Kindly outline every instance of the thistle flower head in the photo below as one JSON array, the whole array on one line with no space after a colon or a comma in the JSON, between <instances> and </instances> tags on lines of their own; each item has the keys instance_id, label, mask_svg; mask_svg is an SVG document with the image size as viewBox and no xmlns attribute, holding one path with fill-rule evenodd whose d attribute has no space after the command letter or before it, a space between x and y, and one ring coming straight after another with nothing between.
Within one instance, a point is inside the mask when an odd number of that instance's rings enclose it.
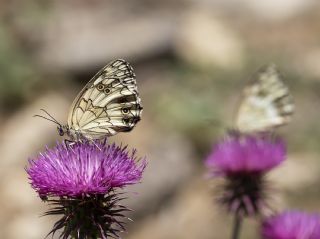
<instances>
[{"instance_id":1,"label":"thistle flower head","mask_svg":"<svg viewBox=\"0 0 320 239\"><path fill-rule=\"evenodd\" d=\"M254 215L260 213L263 205L266 205L265 201L266 195L266 182L264 175L273 168L277 166L285 160L286 152L284 144L281 140L268 137L264 135L231 135L216 145L212 152L206 160L206 165L213 177L222 177L224 181L220 188L218 199L222 204L226 205L229 211L243 215Z\"/></svg>"},{"instance_id":2,"label":"thistle flower head","mask_svg":"<svg viewBox=\"0 0 320 239\"><path fill-rule=\"evenodd\" d=\"M96 142L95 144L85 143L82 144L78 143L67 148L64 144L58 144L55 148L51 149L47 148L45 152L33 159L29 160L29 166L27 170L32 187L38 192L40 196L69 196L69 197L94 194L103 194L113 189L121 187L139 182L146 164L145 159L138 165L135 153L129 154L126 147L119 147L114 144L110 145L103 143Z\"/></svg>"},{"instance_id":3,"label":"thistle flower head","mask_svg":"<svg viewBox=\"0 0 320 239\"><path fill-rule=\"evenodd\" d=\"M206 162L207 167L215 172L212 173L228 175L252 173L258 173L258 174L267 172L278 165L285 160L286 152L285 145L281 140L264 136L257 136L245 135L243 136L230 136L221 142L217 144Z\"/></svg>"},{"instance_id":4,"label":"thistle flower head","mask_svg":"<svg viewBox=\"0 0 320 239\"><path fill-rule=\"evenodd\" d=\"M71 146L67 146L58 143L57 146L52 149L47 148L45 152L30 160L28 168L26 169L32 186L43 200L49 203L53 207L44 215L61 215L61 218L57 221L49 234L55 234L58 230L62 231L59 238L67 239L68 238L82 239L118 237L118 232L124 230L123 213L129 209L120 204L122 197L116 190L125 187L126 185L138 183L140 180L146 164L145 160L138 160L134 151L130 154L126 147L120 147L113 144L110 145L105 142L91 142L77 143Z\"/></svg>"},{"instance_id":5,"label":"thistle flower head","mask_svg":"<svg viewBox=\"0 0 320 239\"><path fill-rule=\"evenodd\" d=\"M264 239L320 239L320 214L314 214L298 211L285 211L285 212L271 217L265 220L262 225L261 232Z\"/></svg>"}]
</instances>

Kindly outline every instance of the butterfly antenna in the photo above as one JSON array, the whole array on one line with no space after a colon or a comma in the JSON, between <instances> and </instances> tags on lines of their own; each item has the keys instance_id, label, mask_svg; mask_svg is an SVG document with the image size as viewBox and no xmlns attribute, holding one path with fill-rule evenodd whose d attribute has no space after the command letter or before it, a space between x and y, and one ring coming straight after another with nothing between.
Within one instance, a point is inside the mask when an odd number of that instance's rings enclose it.
<instances>
[{"instance_id":1,"label":"butterfly antenna","mask_svg":"<svg viewBox=\"0 0 320 239\"><path fill-rule=\"evenodd\" d=\"M56 124L61 127L62 125L53 117L45 110L43 109L40 110L44 112L50 117L48 118L44 116L40 115L37 114L32 117L39 117L52 122Z\"/></svg>"},{"instance_id":2,"label":"butterfly antenna","mask_svg":"<svg viewBox=\"0 0 320 239\"><path fill-rule=\"evenodd\" d=\"M51 118L53 122L58 123L56 124L61 125L53 116L44 109L39 109L42 111L46 114Z\"/></svg>"},{"instance_id":3,"label":"butterfly antenna","mask_svg":"<svg viewBox=\"0 0 320 239\"><path fill-rule=\"evenodd\" d=\"M56 124L61 127L62 125L56 121L53 120L45 117L41 115L35 115L32 117L39 117L52 122Z\"/></svg>"},{"instance_id":4,"label":"butterfly antenna","mask_svg":"<svg viewBox=\"0 0 320 239\"><path fill-rule=\"evenodd\" d=\"M60 127L61 124L51 119L45 117L41 115L35 115L32 117L39 117L52 122L59 125Z\"/></svg>"}]
</instances>

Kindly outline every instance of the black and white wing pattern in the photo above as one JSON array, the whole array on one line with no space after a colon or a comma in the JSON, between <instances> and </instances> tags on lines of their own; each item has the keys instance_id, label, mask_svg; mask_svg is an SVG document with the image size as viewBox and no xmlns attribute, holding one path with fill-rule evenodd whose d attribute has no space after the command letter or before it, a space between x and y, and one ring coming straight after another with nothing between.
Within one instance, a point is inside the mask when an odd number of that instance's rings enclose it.
<instances>
[{"instance_id":1,"label":"black and white wing pattern","mask_svg":"<svg viewBox=\"0 0 320 239\"><path fill-rule=\"evenodd\" d=\"M119 132L124 132L132 130L133 128L140 119L142 108L141 101L137 89L135 75L132 68L129 63L124 60L119 59L112 62L107 65L96 74L87 84L74 101L71 108L68 119L68 126L70 130L87 139L100 139L105 137L114 135Z\"/></svg>"},{"instance_id":2,"label":"black and white wing pattern","mask_svg":"<svg viewBox=\"0 0 320 239\"><path fill-rule=\"evenodd\" d=\"M259 132L263 132L271 130L278 126L286 124L291 120L294 109L294 105L293 100L288 88L284 83L280 75L277 70L275 65L272 64L262 68L258 71L251 84L248 85L244 90L243 95L243 99L238 110L235 126L239 131L244 133Z\"/></svg>"}]
</instances>

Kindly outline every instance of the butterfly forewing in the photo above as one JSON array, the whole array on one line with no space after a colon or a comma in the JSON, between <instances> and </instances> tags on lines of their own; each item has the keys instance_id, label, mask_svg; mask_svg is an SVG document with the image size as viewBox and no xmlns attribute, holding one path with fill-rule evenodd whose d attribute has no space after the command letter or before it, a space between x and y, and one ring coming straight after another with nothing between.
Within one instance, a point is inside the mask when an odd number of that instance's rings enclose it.
<instances>
[{"instance_id":1,"label":"butterfly forewing","mask_svg":"<svg viewBox=\"0 0 320 239\"><path fill-rule=\"evenodd\" d=\"M252 132L264 132L288 123L291 119L294 109L293 100L288 88L284 83L276 68L276 66L272 64L262 68L256 75L251 83L244 89L244 95L237 114L235 125L241 132L249 133Z\"/></svg>"},{"instance_id":2,"label":"butterfly forewing","mask_svg":"<svg viewBox=\"0 0 320 239\"><path fill-rule=\"evenodd\" d=\"M137 89L135 75L131 66L125 60L115 60L106 66L93 77L79 94L73 104L68 119L68 124L69 128L78 132L87 139L95 139L113 135L119 132L130 131L140 119L142 108Z\"/></svg>"}]
</instances>

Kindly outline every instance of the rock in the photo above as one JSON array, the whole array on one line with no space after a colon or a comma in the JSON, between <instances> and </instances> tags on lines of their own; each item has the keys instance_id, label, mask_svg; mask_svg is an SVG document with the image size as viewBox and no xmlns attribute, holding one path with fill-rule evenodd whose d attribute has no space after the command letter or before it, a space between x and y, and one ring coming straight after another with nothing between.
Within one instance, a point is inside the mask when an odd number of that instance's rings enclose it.
<instances>
[{"instance_id":1,"label":"rock","mask_svg":"<svg viewBox=\"0 0 320 239\"><path fill-rule=\"evenodd\" d=\"M318 79L320 79L320 48L316 47L308 50L301 56L296 58L294 65L296 65L297 69L301 69L302 68L306 74Z\"/></svg>"},{"instance_id":2,"label":"rock","mask_svg":"<svg viewBox=\"0 0 320 239\"><path fill-rule=\"evenodd\" d=\"M174 31L176 26L174 16L166 11L158 10L153 9L150 13L144 14L130 10L131 3L127 6L118 6L114 3L94 6L88 11L86 6L74 8L73 6L64 6L57 9L52 15L51 19L43 29L43 35L41 47L38 47L38 58L40 63L47 70L53 69L57 70L70 70L74 71L88 69L97 65L106 64L109 60L120 58L129 59L144 59L149 56L162 54L170 49Z\"/></svg>"},{"instance_id":3,"label":"rock","mask_svg":"<svg viewBox=\"0 0 320 239\"><path fill-rule=\"evenodd\" d=\"M282 20L286 20L292 17L294 17L308 10L312 9L317 2L316 0L281 0L283 1L274 0L264 1L246 0L245 3L250 10L254 13L256 17L261 18L267 20L278 21Z\"/></svg>"},{"instance_id":4,"label":"rock","mask_svg":"<svg viewBox=\"0 0 320 239\"><path fill-rule=\"evenodd\" d=\"M249 0L240 1L236 0L230 0L226 1L222 0L188 0L194 3L194 5L203 7L209 10L209 11L224 15L230 18L241 17L242 19L246 18L252 20L253 19L266 21L273 22L285 21L303 14L308 11L313 9L317 6L318 2L315 0L284 0L280 1L276 0L263 1Z\"/></svg>"},{"instance_id":5,"label":"rock","mask_svg":"<svg viewBox=\"0 0 320 239\"><path fill-rule=\"evenodd\" d=\"M244 46L234 30L225 24L210 11L201 8L196 10L194 9L183 16L180 20L180 24L175 43L176 52L182 59L200 67L211 68L214 66L226 69L238 69L242 67L244 56Z\"/></svg>"},{"instance_id":6,"label":"rock","mask_svg":"<svg viewBox=\"0 0 320 239\"><path fill-rule=\"evenodd\" d=\"M289 155L289 158L281 165L270 173L270 178L275 186L282 189L286 191L290 191L292 192L302 190L308 185L312 185L317 182L319 175L320 170L318 156L310 154L297 154L295 155Z\"/></svg>"},{"instance_id":7,"label":"rock","mask_svg":"<svg viewBox=\"0 0 320 239\"><path fill-rule=\"evenodd\" d=\"M67 110L69 104L62 95L56 94L47 94L30 105L22 109L8 119L4 122L0 142L0 152L2 159L0 162L0 189L1 193L0 202L2 206L2 211L0 219L0 226L1 230L0 234L0 238L21 239L19 238L31 239L44 237L48 233L53 224L50 218L50 225L48 219L38 218L45 210L44 206L36 194L31 188L28 181L26 172L24 171L28 158L36 154L36 150L43 149L47 143L52 142L54 138L58 138L55 125L50 122L32 117L34 114L39 113L40 108L45 108L50 112L58 119L65 119Z\"/></svg>"},{"instance_id":8,"label":"rock","mask_svg":"<svg viewBox=\"0 0 320 239\"><path fill-rule=\"evenodd\" d=\"M151 215L141 223L139 228L132 228L129 232L126 238L131 239L145 239L150 238L157 239L161 239L165 238L170 239L192 239L197 238L206 239L210 239L214 238L219 239L230 237L231 227L232 222L231 217L227 216L224 210L214 203L213 196L209 189L208 184L200 175L197 175L197 177L190 180L184 187L180 188L179 192L172 202L165 207L163 206L163 210L155 214ZM243 234L243 238L257 238L256 234L257 223L253 222L250 220L245 222L245 231Z\"/></svg>"},{"instance_id":9,"label":"rock","mask_svg":"<svg viewBox=\"0 0 320 239\"><path fill-rule=\"evenodd\" d=\"M40 118L34 118L33 115L41 113L40 109L43 108L52 113L58 120L63 119L62 123L65 123L69 106L69 102L63 96L56 94L48 94L31 105L19 111L5 122L3 126L2 133L0 137L0 150L3 160L0 161L0 173L2 174L7 172L9 168L23 167L26 163L28 158L34 154L36 149L44 148L45 144L58 137L56 130L56 125ZM42 144L38 142L42 142Z\"/></svg>"},{"instance_id":10,"label":"rock","mask_svg":"<svg viewBox=\"0 0 320 239\"><path fill-rule=\"evenodd\" d=\"M40 218L38 217L40 216L33 212L30 212L26 213L21 213L14 218L9 225L5 229L6 232L2 238L15 239L22 239L20 238L28 239L43 238L47 235L51 228L50 224L52 225L53 225L53 221L48 222L50 221L48 219Z\"/></svg>"},{"instance_id":11,"label":"rock","mask_svg":"<svg viewBox=\"0 0 320 239\"><path fill-rule=\"evenodd\" d=\"M130 134L119 134L113 139L120 143L129 145L129 148L136 148L141 157L146 157L148 164L143 176L141 183L127 188L129 199L124 203L134 210L133 214L145 215L150 211L155 210L160 206L162 201L167 197L175 194L175 191L182 185L197 171L196 162L196 157L192 147L189 141L178 134L161 129L157 125L153 124L148 115L148 112L143 112L143 120L141 120Z\"/></svg>"}]
</instances>

